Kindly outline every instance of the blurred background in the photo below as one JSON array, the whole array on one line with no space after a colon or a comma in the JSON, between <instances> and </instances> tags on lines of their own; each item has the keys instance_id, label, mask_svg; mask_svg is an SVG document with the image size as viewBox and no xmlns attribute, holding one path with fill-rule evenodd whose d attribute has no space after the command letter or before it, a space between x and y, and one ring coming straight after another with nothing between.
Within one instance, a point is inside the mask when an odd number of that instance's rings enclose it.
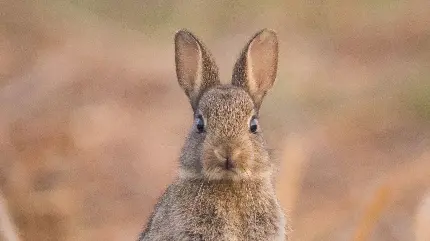
<instances>
[{"instance_id":1,"label":"blurred background","mask_svg":"<svg viewBox=\"0 0 430 241\"><path fill-rule=\"evenodd\" d=\"M201 38L212 51L219 65L223 82L229 82L233 65L242 47L255 32L264 27L276 29L280 40L280 58L277 82L263 104L261 121L269 146L276 150L275 155L281 164L276 188L283 207L287 211L291 228L291 241L314 241L397 241L414 240L429 241L430 207L424 198L430 190L430 0L304 1L216 1L58 0L34 1L0 0L0 190L3 197L0 221L12 220L20 240L135 240L144 226L156 200L176 175L178 155L186 134L193 121L188 101L176 82L173 37L178 28L188 28Z\"/></svg>"}]
</instances>

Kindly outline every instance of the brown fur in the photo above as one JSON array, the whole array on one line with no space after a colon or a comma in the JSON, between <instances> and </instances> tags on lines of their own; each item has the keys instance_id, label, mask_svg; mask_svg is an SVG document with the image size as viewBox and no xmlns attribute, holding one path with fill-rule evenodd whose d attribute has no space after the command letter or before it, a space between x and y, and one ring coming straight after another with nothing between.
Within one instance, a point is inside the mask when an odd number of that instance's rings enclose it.
<instances>
[{"instance_id":1,"label":"brown fur","mask_svg":"<svg viewBox=\"0 0 430 241\"><path fill-rule=\"evenodd\" d=\"M145 230L138 239L143 241L152 240L277 240L286 240L284 216L276 198L272 181L274 165L266 148L259 125L256 133L250 132L250 120L257 116L263 97L272 86L276 76L277 54L278 48L276 34L270 30L262 30L253 37L245 47L234 69L232 85L220 85L217 68L209 52L197 37L185 30L181 30L175 35L177 73L179 83L189 98L196 118L202 116L205 127L204 132L200 133L194 124L189 134L180 157L180 171L178 179L170 185L157 204ZM228 159L234 166L231 170L225 166Z\"/></svg>"}]
</instances>

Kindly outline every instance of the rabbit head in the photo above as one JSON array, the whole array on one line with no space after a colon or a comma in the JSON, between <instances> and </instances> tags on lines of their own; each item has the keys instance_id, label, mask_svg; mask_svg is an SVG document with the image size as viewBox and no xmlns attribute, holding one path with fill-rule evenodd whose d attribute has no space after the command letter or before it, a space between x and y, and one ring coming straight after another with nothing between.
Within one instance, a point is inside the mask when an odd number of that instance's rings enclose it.
<instances>
[{"instance_id":1,"label":"rabbit head","mask_svg":"<svg viewBox=\"0 0 430 241\"><path fill-rule=\"evenodd\" d=\"M175 57L178 82L188 97L193 110L194 118L194 123L187 139L180 158L181 163L180 174L181 178L202 178L210 180L240 180L252 178L260 178L271 175L272 165L262 135L258 120L260 107L264 96L274 83L277 71L278 43L276 34L273 30L264 29L254 35L244 48L234 67L231 84L222 85L219 79L218 69L211 54L200 40L187 30L179 30L175 36Z\"/></svg>"}]
</instances>

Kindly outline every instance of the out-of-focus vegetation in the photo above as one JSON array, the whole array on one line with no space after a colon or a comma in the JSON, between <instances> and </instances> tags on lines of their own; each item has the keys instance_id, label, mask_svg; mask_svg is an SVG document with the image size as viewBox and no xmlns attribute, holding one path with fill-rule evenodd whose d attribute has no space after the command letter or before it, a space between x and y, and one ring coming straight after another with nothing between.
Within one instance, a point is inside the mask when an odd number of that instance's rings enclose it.
<instances>
[{"instance_id":1,"label":"out-of-focus vegetation","mask_svg":"<svg viewBox=\"0 0 430 241\"><path fill-rule=\"evenodd\" d=\"M262 112L262 124L270 146L276 149L281 165L277 186L279 197L289 216L291 227L291 240L371 241L416 240L423 241L428 233L424 230L428 208L423 196L430 190L430 6L429 0L398 1L390 0L366 1L200 1L70 0L30 1L2 0L0 6L0 188L8 205L8 210L22 240L134 240L144 225L159 195L175 176L178 154L192 120L187 100L176 83L173 56L173 35L179 28L188 28L200 36L212 51L219 64L223 81L229 81L233 64L240 50L251 35L264 26L278 31L280 42L280 59L278 77L274 90L267 96Z\"/></svg>"}]
</instances>

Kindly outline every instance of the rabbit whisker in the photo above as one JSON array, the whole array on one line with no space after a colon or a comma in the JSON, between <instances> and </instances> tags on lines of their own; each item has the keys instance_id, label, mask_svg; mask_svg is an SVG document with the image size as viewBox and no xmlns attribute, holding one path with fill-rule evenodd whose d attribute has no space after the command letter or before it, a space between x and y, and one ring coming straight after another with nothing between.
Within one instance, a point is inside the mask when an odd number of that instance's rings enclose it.
<instances>
[{"instance_id":1,"label":"rabbit whisker","mask_svg":"<svg viewBox=\"0 0 430 241\"><path fill-rule=\"evenodd\" d=\"M202 189L205 182L203 178L201 184L197 193L197 196L195 198L193 203L195 204L193 206L195 207L198 200L200 196L201 192Z\"/></svg>"},{"instance_id":2,"label":"rabbit whisker","mask_svg":"<svg viewBox=\"0 0 430 241\"><path fill-rule=\"evenodd\" d=\"M252 217L253 219L251 223L256 223L256 208L254 200L254 195L253 197L252 191L249 191L249 182L246 182L245 185L245 187L247 191L247 196L251 198L250 199L252 204ZM251 225L252 228L253 226L252 232L256 232L255 231L254 229L255 225Z\"/></svg>"}]
</instances>

